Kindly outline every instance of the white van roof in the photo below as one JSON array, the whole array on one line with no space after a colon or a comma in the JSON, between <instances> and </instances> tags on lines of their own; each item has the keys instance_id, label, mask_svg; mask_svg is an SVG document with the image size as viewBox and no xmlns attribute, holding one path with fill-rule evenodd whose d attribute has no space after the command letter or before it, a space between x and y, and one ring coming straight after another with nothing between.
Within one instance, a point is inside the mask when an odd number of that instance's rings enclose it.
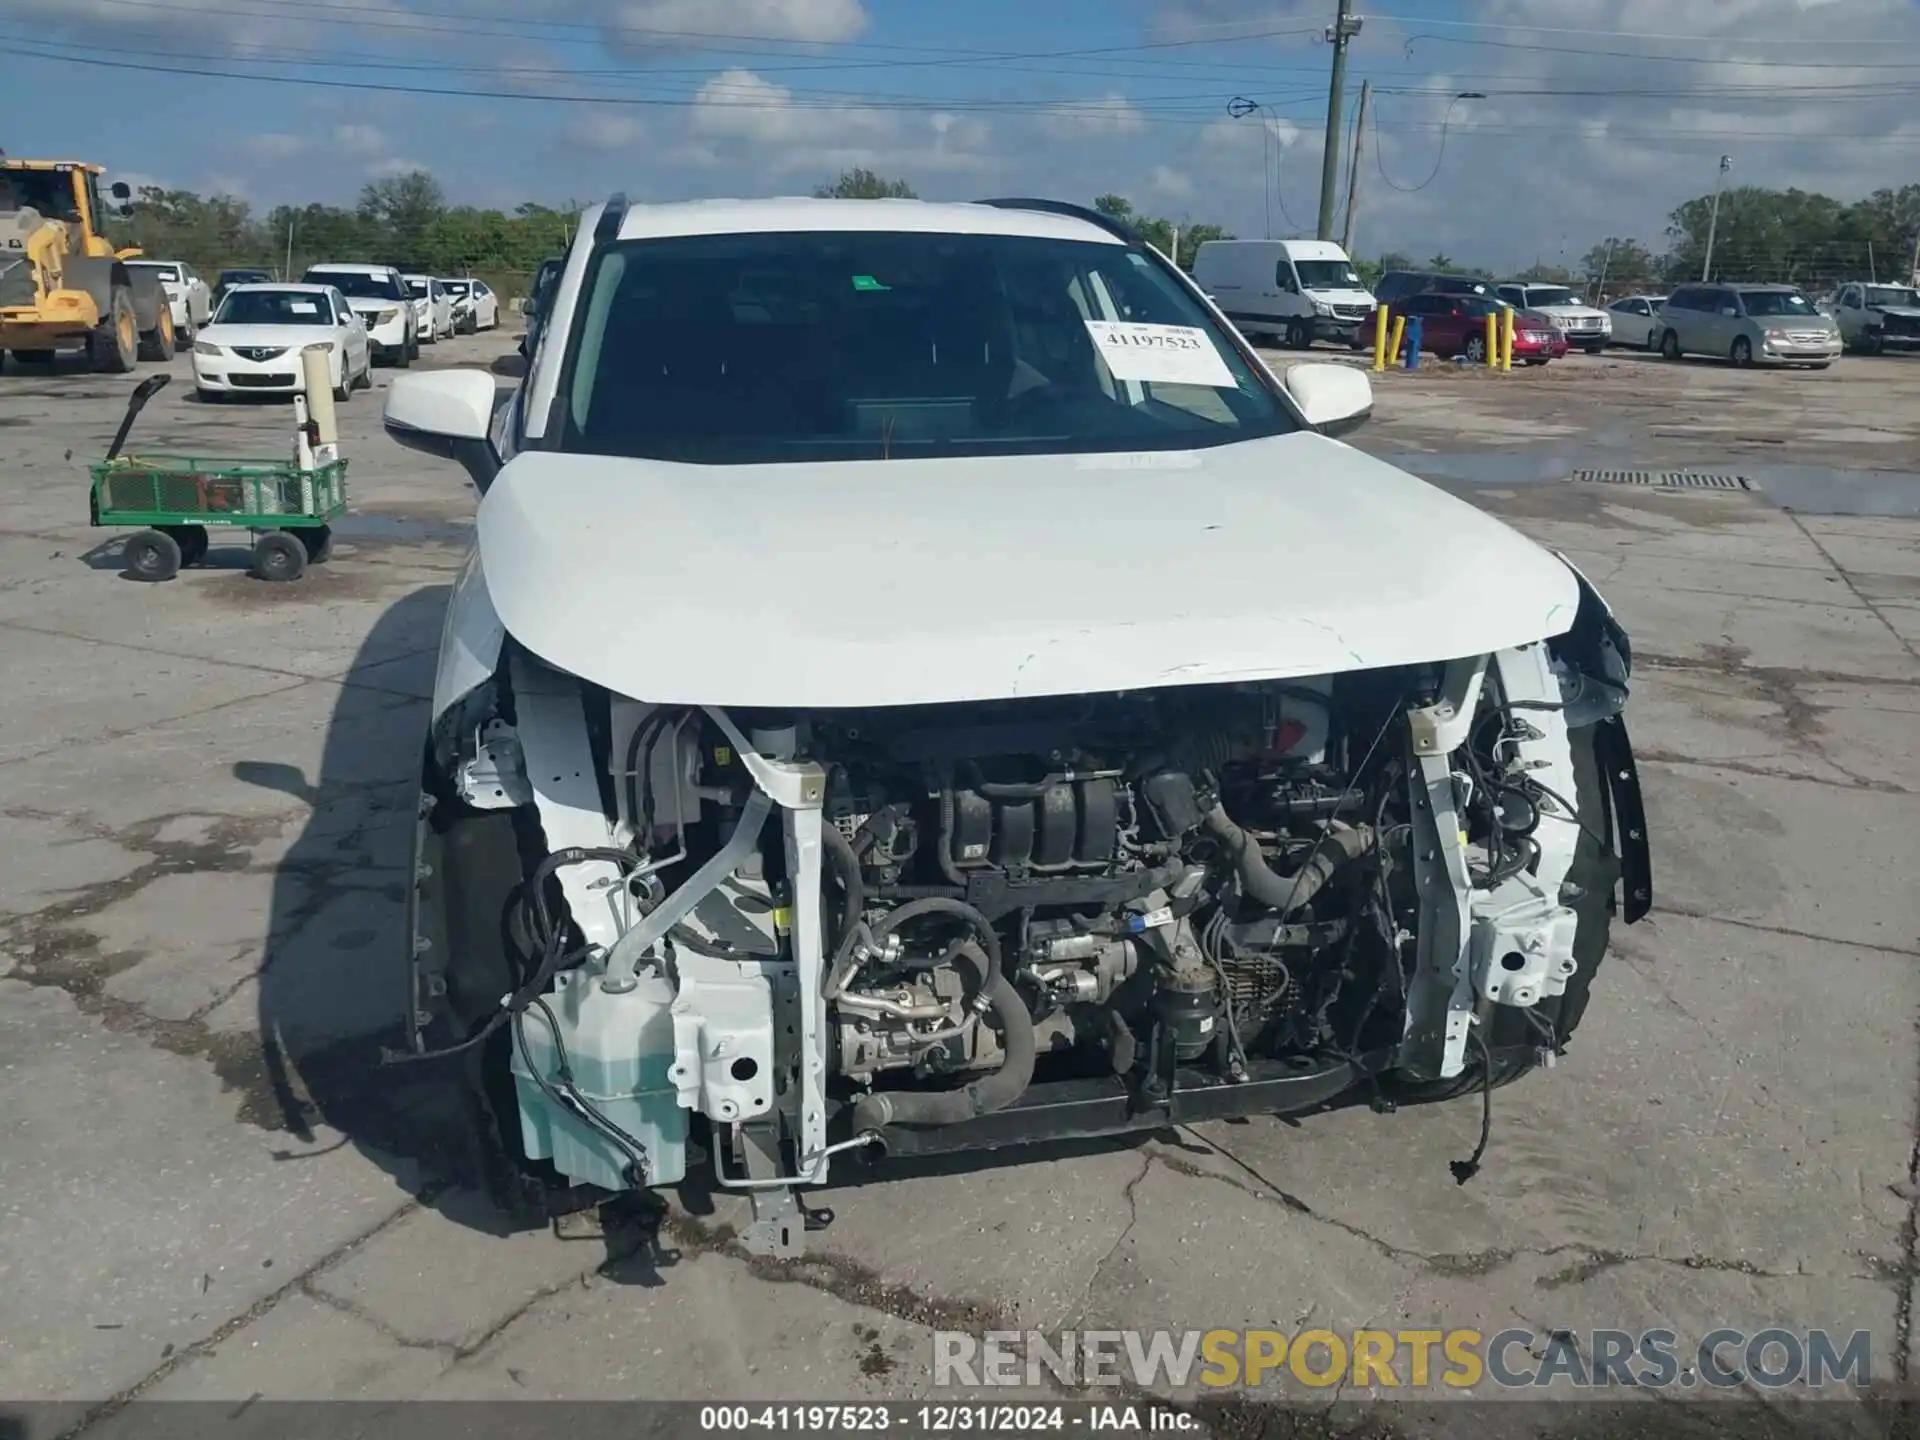
<instances>
[{"instance_id":1,"label":"white van roof","mask_svg":"<svg viewBox=\"0 0 1920 1440\"><path fill-rule=\"evenodd\" d=\"M1256 239L1252 240L1223 240L1203 242L1201 249L1257 248L1288 256L1291 260L1329 260L1350 262L1350 258L1338 244L1328 241L1295 239L1289 240Z\"/></svg>"}]
</instances>

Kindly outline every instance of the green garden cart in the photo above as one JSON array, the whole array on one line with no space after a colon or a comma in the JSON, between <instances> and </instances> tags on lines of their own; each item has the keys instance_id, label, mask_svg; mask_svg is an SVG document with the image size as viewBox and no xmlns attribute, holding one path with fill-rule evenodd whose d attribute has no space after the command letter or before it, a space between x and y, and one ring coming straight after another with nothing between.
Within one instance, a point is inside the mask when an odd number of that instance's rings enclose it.
<instances>
[{"instance_id":1,"label":"green garden cart","mask_svg":"<svg viewBox=\"0 0 1920 1440\"><path fill-rule=\"evenodd\" d=\"M331 523L347 511L346 460L336 457L304 470L292 456L271 459L194 457L175 454L120 453L136 416L170 377L162 373L140 382L105 459L90 466L90 522L99 527L141 527L123 544L125 575L146 582L165 581L206 558L214 529L245 530L251 538L253 572L264 580L283 582L298 579L310 564L325 563L332 549Z\"/></svg>"}]
</instances>

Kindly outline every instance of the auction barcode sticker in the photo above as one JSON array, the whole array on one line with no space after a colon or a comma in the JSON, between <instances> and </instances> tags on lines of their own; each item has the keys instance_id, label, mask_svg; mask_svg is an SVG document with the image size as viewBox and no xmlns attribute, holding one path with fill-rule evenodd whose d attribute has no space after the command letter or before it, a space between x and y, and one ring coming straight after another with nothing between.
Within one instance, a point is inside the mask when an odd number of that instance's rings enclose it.
<instances>
[{"instance_id":1,"label":"auction barcode sticker","mask_svg":"<svg viewBox=\"0 0 1920 1440\"><path fill-rule=\"evenodd\" d=\"M1236 384L1209 334L1197 327L1146 323L1085 320L1084 324L1116 380L1231 388Z\"/></svg>"}]
</instances>

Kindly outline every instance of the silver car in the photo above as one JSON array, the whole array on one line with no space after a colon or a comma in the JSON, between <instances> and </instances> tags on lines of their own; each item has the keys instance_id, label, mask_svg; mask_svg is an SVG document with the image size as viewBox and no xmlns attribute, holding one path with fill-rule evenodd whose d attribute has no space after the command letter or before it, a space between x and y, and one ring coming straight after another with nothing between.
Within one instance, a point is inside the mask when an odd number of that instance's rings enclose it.
<instances>
[{"instance_id":1,"label":"silver car","mask_svg":"<svg viewBox=\"0 0 1920 1440\"><path fill-rule=\"evenodd\" d=\"M1670 360L1691 354L1723 357L1740 366L1759 364L1802 364L1824 370L1843 350L1840 332L1832 317L1822 313L1804 293L1792 286L1748 284L1699 284L1679 286L1664 303L1660 350Z\"/></svg>"}]
</instances>

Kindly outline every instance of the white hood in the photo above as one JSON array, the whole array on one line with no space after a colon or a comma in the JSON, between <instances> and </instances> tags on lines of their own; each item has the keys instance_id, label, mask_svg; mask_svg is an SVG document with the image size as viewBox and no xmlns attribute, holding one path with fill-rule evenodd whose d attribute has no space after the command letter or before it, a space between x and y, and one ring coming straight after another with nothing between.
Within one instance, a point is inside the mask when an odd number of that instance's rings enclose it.
<instances>
[{"instance_id":1,"label":"white hood","mask_svg":"<svg viewBox=\"0 0 1920 1440\"><path fill-rule=\"evenodd\" d=\"M1528 309L1555 317L1607 318L1609 312L1578 302L1555 304L1532 304L1521 308Z\"/></svg>"},{"instance_id":2,"label":"white hood","mask_svg":"<svg viewBox=\"0 0 1920 1440\"><path fill-rule=\"evenodd\" d=\"M1876 313L1889 317L1920 319L1920 307L1894 305L1892 306L1873 306L1869 308Z\"/></svg>"},{"instance_id":3,"label":"white hood","mask_svg":"<svg viewBox=\"0 0 1920 1440\"><path fill-rule=\"evenodd\" d=\"M1355 305L1371 307L1377 303L1374 296L1366 290L1352 287L1309 287L1306 292L1311 298L1338 305Z\"/></svg>"},{"instance_id":4,"label":"white hood","mask_svg":"<svg viewBox=\"0 0 1920 1440\"><path fill-rule=\"evenodd\" d=\"M312 344L338 342L339 328L329 325L221 324L203 328L198 337L199 341L224 347L285 347L296 351Z\"/></svg>"},{"instance_id":5,"label":"white hood","mask_svg":"<svg viewBox=\"0 0 1920 1440\"><path fill-rule=\"evenodd\" d=\"M1322 436L1303 433L1194 452L708 467L527 451L511 461L478 509L479 565L505 630L549 663L631 697L655 702L778 707L874 706L990 699L1315 675L1484 653L1564 633L1578 606L1577 580L1563 563L1504 524L1402 471Z\"/></svg>"}]
</instances>

